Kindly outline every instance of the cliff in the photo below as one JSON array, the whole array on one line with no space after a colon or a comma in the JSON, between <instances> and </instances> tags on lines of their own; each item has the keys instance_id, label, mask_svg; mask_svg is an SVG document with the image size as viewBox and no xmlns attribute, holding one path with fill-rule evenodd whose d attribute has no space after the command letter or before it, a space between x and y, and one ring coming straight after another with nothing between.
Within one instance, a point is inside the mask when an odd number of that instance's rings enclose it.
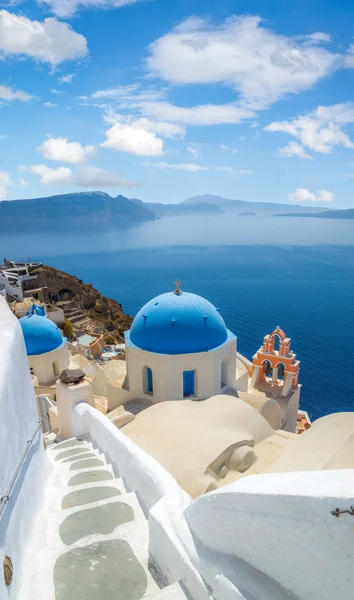
<instances>
[{"instance_id":1,"label":"cliff","mask_svg":"<svg viewBox=\"0 0 354 600\"><path fill-rule=\"evenodd\" d=\"M132 318L124 312L121 305L115 300L108 298L103 295L96 289L91 284L87 284L78 278L74 276L46 265L42 265L33 270L31 274L37 274L36 287L47 287L48 292L50 297L56 296L59 303L67 302L69 313L65 309L65 304L61 305L70 321L70 313L77 314L81 312L90 319L96 332L107 334L111 334L120 342L124 341L124 332L130 328Z\"/></svg>"},{"instance_id":2,"label":"cliff","mask_svg":"<svg viewBox=\"0 0 354 600\"><path fill-rule=\"evenodd\" d=\"M122 227L132 224L156 219L155 214L148 209L145 205L136 203L121 195L114 198L103 192L83 192L66 194L34 199L7 201L0 202L0 226L10 230L59 230L76 229L82 227L89 227L92 232L92 227L108 229Z\"/></svg>"}]
</instances>

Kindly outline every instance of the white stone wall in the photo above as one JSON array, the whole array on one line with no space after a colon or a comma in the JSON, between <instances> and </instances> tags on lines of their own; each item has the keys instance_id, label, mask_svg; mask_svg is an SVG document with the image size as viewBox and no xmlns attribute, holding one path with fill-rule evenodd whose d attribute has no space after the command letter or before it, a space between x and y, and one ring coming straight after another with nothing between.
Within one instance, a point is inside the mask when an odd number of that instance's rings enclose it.
<instances>
[{"instance_id":1,"label":"white stone wall","mask_svg":"<svg viewBox=\"0 0 354 600\"><path fill-rule=\"evenodd\" d=\"M8 493L9 486L26 449L29 448L26 458L19 472L16 483L0 518L0 549L1 565L4 556L8 555L12 560L14 568L14 578L11 587L5 587L1 566L0 587L0 599L16 598L21 576L21 566L28 537L33 520L41 505L43 490L48 475L49 467L43 445L41 428L37 432L31 445L27 444L38 427L38 415L35 397L21 328L19 322L11 312L4 298L0 296L0 316L1 332L0 355L0 497Z\"/></svg>"},{"instance_id":2,"label":"white stone wall","mask_svg":"<svg viewBox=\"0 0 354 600\"><path fill-rule=\"evenodd\" d=\"M32 374L38 379L39 385L45 385L52 384L57 379L61 372L69 366L70 360L67 342L66 341L63 345L56 349L44 354L28 356L29 365L32 370ZM55 375L55 368L57 373Z\"/></svg>"},{"instance_id":3,"label":"white stone wall","mask_svg":"<svg viewBox=\"0 0 354 600\"><path fill-rule=\"evenodd\" d=\"M56 307L55 310L50 310L46 311L49 319L58 325L64 323L65 316L64 315L64 311L60 308Z\"/></svg>"},{"instance_id":4,"label":"white stone wall","mask_svg":"<svg viewBox=\"0 0 354 600\"><path fill-rule=\"evenodd\" d=\"M195 399L204 399L220 393L222 389L222 362L225 358L228 362L226 386L235 387L236 339L233 339L215 350L207 352L177 355L163 355L146 351L130 346L126 346L126 357L129 382L129 390L132 398L146 398L156 402L171 400L183 400L183 371L195 370ZM144 389L143 372L145 366L151 368L153 375L153 394L147 393Z\"/></svg>"},{"instance_id":5,"label":"white stone wall","mask_svg":"<svg viewBox=\"0 0 354 600\"><path fill-rule=\"evenodd\" d=\"M12 283L11 283L4 273L0 273L0 290L4 290L7 292L6 293L10 294L15 297L18 298L19 301L23 301L23 292L21 284L15 285L12 279Z\"/></svg>"}]
</instances>

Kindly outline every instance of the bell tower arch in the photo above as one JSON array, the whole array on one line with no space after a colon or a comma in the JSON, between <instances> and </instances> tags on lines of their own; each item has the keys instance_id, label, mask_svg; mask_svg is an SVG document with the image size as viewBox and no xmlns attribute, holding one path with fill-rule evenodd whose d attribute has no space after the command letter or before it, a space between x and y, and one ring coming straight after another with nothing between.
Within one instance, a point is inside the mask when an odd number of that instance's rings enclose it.
<instances>
[{"instance_id":1,"label":"bell tower arch","mask_svg":"<svg viewBox=\"0 0 354 600\"><path fill-rule=\"evenodd\" d=\"M286 396L297 389L299 373L300 363L291 349L291 340L278 325L273 332L264 337L263 344L253 357L252 376L252 386L257 388L260 384L271 383L280 388L280 392L281 396ZM280 343L278 349L276 349L276 342Z\"/></svg>"}]
</instances>

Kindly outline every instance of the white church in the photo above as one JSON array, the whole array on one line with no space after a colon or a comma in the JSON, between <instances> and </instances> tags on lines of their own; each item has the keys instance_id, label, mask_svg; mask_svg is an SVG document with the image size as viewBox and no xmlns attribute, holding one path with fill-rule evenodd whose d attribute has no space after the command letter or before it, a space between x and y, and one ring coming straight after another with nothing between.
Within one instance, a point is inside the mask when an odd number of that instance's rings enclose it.
<instances>
[{"instance_id":1,"label":"white church","mask_svg":"<svg viewBox=\"0 0 354 600\"><path fill-rule=\"evenodd\" d=\"M0 546L3 575L0 579L0 600L142 600L348 600L352 595L354 576L352 567L354 500L354 413L336 413L300 427L306 413L300 410L299 361L291 348L291 341L279 327L266 337L251 362L237 352L237 337L228 330L219 311L206 299L182 290L178 281L175 290L153 298L139 311L125 337L125 360L113 360L101 367L71 354L68 343L54 323L35 309L19 320L12 314L4 298L0 296L0 319L2 339L0 347ZM59 375L80 365L83 372L71 380ZM106 410L98 409L97 397L106 399ZM53 427L45 427L45 418L53 416Z\"/></svg>"}]
</instances>

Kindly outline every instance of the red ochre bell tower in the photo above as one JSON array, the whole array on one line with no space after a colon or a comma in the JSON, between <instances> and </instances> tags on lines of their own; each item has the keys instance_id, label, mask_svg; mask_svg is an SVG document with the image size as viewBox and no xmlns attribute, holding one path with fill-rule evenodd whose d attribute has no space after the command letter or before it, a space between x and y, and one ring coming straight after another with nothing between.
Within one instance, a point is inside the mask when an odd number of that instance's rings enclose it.
<instances>
[{"instance_id":1,"label":"red ochre bell tower","mask_svg":"<svg viewBox=\"0 0 354 600\"><path fill-rule=\"evenodd\" d=\"M268 383L272 383L272 386L279 386L280 395L284 397L298 389L298 380L300 363L291 349L291 339L287 337L283 330L278 327L270 335L266 335L262 346L253 357L252 376L251 385L256 388L261 384ZM277 339L279 342L279 349L275 350L275 343Z\"/></svg>"}]
</instances>

